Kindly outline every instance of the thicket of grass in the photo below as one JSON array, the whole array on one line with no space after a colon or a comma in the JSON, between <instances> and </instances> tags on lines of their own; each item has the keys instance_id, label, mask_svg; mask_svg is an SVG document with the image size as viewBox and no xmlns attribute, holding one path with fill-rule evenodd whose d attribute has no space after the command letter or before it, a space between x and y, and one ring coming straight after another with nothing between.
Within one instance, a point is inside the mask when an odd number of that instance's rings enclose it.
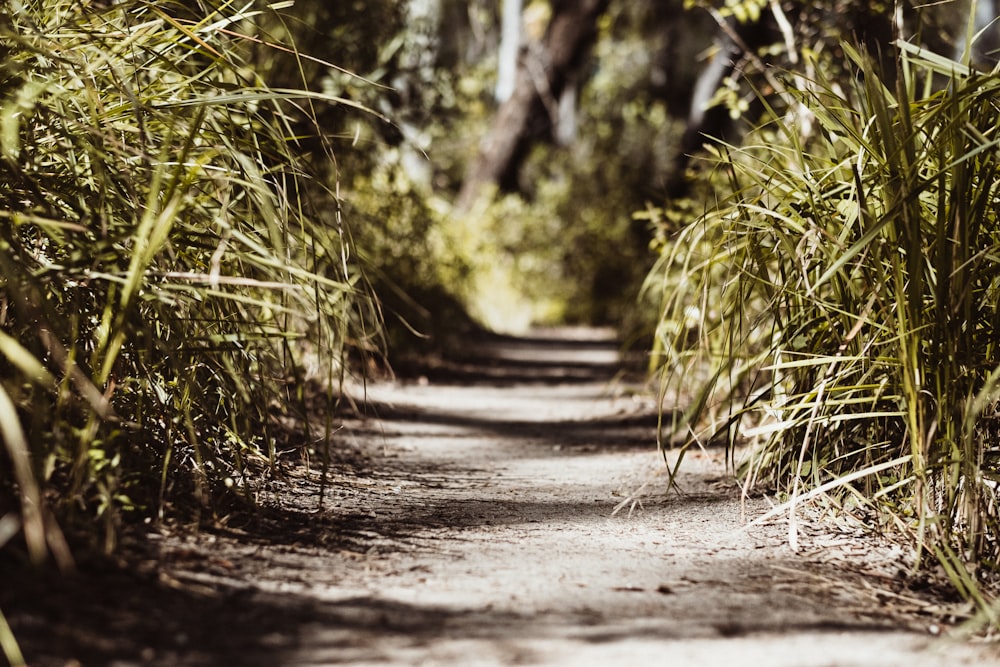
<instances>
[{"instance_id":1,"label":"thicket of grass","mask_svg":"<svg viewBox=\"0 0 1000 667\"><path fill-rule=\"evenodd\" d=\"M304 89L272 88L261 76L260 59L280 60L291 70L306 59L289 43L273 44L266 27L283 25L282 10L292 3L171 2L60 0L9 4L0 17L0 429L0 547L21 544L34 562L52 554L63 567L72 561L60 527L112 550L124 515L156 521L170 515L197 520L199 513L254 499L257 485L293 441L281 424L296 423L303 447L326 453L332 434L330 421L309 422L303 394L307 378L318 379L328 405L336 401L345 353L373 345L378 314L360 280L334 191L311 173L307 155L334 157L315 124L316 108L353 102Z\"/></svg>"},{"instance_id":2,"label":"thicket of grass","mask_svg":"<svg viewBox=\"0 0 1000 667\"><path fill-rule=\"evenodd\" d=\"M713 179L725 194L708 205L696 222L670 237L648 285L665 294L656 350L667 394L680 394L700 371L703 389L690 412L674 420L675 435L690 444L712 436L754 445L741 470L749 485L766 484L787 494L792 546L796 546L795 505L820 489L850 512L867 517L874 526L911 538L920 564L928 555L943 566L955 587L996 624L997 611L986 592L995 583L1000 555L998 408L1000 404L1000 135L1000 78L901 43L899 70L886 85L868 59L853 53L854 79L797 78L787 112L757 130L744 147L720 150Z\"/></svg>"}]
</instances>

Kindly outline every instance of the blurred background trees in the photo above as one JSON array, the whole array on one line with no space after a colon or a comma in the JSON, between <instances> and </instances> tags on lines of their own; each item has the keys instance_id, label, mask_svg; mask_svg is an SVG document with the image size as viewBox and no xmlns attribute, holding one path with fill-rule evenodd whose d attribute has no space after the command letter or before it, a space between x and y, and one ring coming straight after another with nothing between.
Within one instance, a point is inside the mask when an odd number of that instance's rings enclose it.
<instances>
[{"instance_id":1,"label":"blurred background trees","mask_svg":"<svg viewBox=\"0 0 1000 667\"><path fill-rule=\"evenodd\" d=\"M363 121L342 132L372 148L341 159L342 171L360 179L345 198L365 223L354 226L360 252L370 252L374 265L371 275L386 303L387 321L394 341L419 342L405 332L408 326L430 334L442 346L456 326L454 305L462 306L480 324L507 331L523 330L529 324L565 321L613 324L635 316L634 300L650 258L645 224L632 221L632 212L661 198L682 123L675 112L684 112L698 68L697 54L711 42L711 17L685 11L681 0L665 3L526 3L519 17L519 64L508 100L496 100L503 20L495 3L447 2L410 4L405 27L371 60L346 67L393 90L369 88L363 101L392 117L391 126ZM356 35L378 30L367 25L368 6L356 16ZM376 173L389 180L391 188L368 188L366 180ZM406 294L421 296L411 303L395 288L404 286ZM365 43L379 43L380 35L371 33ZM362 200L377 192L370 206ZM404 241L387 248L387 239ZM409 28L420 24L419 36Z\"/></svg>"}]
</instances>

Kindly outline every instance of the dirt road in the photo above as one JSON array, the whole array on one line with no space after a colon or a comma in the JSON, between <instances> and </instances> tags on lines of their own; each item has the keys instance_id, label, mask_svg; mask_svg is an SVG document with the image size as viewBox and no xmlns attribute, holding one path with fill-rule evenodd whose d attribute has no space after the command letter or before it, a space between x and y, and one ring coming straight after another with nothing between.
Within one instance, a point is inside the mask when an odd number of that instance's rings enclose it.
<instances>
[{"instance_id":1,"label":"dirt road","mask_svg":"<svg viewBox=\"0 0 1000 667\"><path fill-rule=\"evenodd\" d=\"M615 346L598 331L558 330L523 339L495 339L478 347L478 358L430 371L413 381L368 384L369 418L346 423L342 440L353 450L352 464L336 466L321 511L316 510L317 474L301 472L277 483L264 495L281 501L251 527L226 527L196 536L154 535L157 557L140 575L111 572L100 591L71 589L69 598L92 597L84 615L61 620L38 651L36 664L61 664L76 651L83 664L438 665L763 665L797 667L905 667L1000 664L997 646L947 641L947 612L962 609L901 574L903 551L845 528L804 523L800 554L789 551L783 522L746 529L744 517L760 516L769 506L761 497L744 503L725 469L723 451L690 452L680 475L681 493L667 493L663 462L652 444L656 418L648 396L619 378ZM45 604L14 617L31 646L44 635Z\"/></svg>"}]
</instances>

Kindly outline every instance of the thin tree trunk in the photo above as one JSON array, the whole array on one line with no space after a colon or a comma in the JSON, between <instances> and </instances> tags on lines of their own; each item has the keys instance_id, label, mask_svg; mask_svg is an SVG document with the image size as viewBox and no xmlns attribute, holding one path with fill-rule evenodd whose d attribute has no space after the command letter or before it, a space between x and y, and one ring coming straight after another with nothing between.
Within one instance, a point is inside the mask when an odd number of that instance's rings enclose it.
<instances>
[{"instance_id":1,"label":"thin tree trunk","mask_svg":"<svg viewBox=\"0 0 1000 667\"><path fill-rule=\"evenodd\" d=\"M498 109L491 129L482 142L478 156L470 167L456 202L456 210L461 212L469 210L487 186L511 182L533 137L532 124L540 120L550 127L558 117L558 100L570 76L596 37L596 21L609 5L609 0L567 0L555 3L552 17L542 43L524 55L518 66L513 93Z\"/></svg>"},{"instance_id":2,"label":"thin tree trunk","mask_svg":"<svg viewBox=\"0 0 1000 667\"><path fill-rule=\"evenodd\" d=\"M503 103L510 97L513 92L515 84L518 58L521 44L521 20L522 0L504 0L503 4L502 27L502 34L499 48L497 82L495 93L495 98L498 103Z\"/></svg>"}]
</instances>

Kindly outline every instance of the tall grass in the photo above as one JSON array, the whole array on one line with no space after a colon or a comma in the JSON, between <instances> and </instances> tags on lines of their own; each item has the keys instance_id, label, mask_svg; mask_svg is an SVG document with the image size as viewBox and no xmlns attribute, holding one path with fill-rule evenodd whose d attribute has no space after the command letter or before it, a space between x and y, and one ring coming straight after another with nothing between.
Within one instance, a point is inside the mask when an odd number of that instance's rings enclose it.
<instances>
[{"instance_id":1,"label":"tall grass","mask_svg":"<svg viewBox=\"0 0 1000 667\"><path fill-rule=\"evenodd\" d=\"M795 505L815 488L913 539L920 563L926 554L942 565L957 589L997 622L981 584L994 578L1000 558L997 483L1000 478L997 411L1000 394L1000 239L998 163L1000 159L1000 79L902 43L899 70L886 85L868 59L848 49L858 75L849 85L815 76L793 94L789 109L804 108L808 114L774 116L743 148L720 151L716 183L726 182L726 195L664 245L661 261L647 285L663 289L664 298L656 351L667 394L680 394L698 369L703 387L691 410L672 424L688 445L713 435L755 444L742 470L749 484L768 484L787 493L791 544L796 547Z\"/></svg>"},{"instance_id":2,"label":"tall grass","mask_svg":"<svg viewBox=\"0 0 1000 667\"><path fill-rule=\"evenodd\" d=\"M64 567L72 561L58 524L113 550L124 513L159 521L178 508L190 519L242 497L252 502L262 476L276 467L285 439L281 423L304 418L304 386L309 373L326 380L326 403L334 403L345 351L371 345L375 309L360 283L335 195L311 172L299 139L319 136L314 107L350 102L306 90L269 87L261 60L305 58L290 44L269 44L265 26L282 24L279 12L292 3L173 2L58 0L11 3L0 17L0 411L0 522L21 526L28 555L37 562L52 553ZM333 428L328 420L303 422L309 446L324 452ZM0 531L0 543L15 539L16 531Z\"/></svg>"}]
</instances>

